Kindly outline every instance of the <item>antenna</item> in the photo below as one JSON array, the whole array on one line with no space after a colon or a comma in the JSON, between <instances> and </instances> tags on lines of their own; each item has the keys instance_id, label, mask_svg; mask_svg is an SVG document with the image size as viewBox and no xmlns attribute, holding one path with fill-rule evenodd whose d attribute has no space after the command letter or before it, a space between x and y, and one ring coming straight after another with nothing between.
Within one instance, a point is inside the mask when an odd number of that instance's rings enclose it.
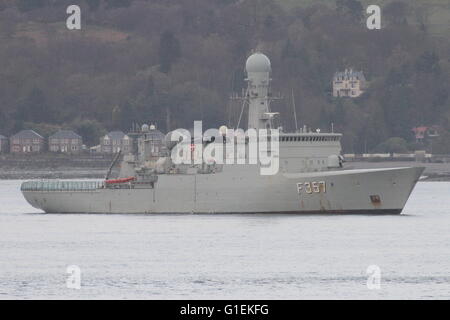
<instances>
[{"instance_id":1,"label":"antenna","mask_svg":"<svg viewBox=\"0 0 450 320\"><path fill-rule=\"evenodd\" d=\"M240 122L242 117L243 113L247 100L248 92L248 87L245 93L245 98L242 99L242 105L240 114L237 125L236 129L239 129Z\"/></svg>"},{"instance_id":2,"label":"antenna","mask_svg":"<svg viewBox=\"0 0 450 320\"><path fill-rule=\"evenodd\" d=\"M293 110L294 114L295 126L296 132L298 132L298 126L296 112L295 99L293 90L293 88L291 92L292 96Z\"/></svg>"}]
</instances>

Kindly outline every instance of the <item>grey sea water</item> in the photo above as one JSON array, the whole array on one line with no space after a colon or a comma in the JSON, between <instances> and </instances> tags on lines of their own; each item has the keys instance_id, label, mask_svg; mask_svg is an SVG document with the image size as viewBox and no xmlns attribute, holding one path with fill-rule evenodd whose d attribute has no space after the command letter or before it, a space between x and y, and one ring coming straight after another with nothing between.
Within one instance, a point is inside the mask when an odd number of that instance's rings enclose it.
<instances>
[{"instance_id":1,"label":"grey sea water","mask_svg":"<svg viewBox=\"0 0 450 320\"><path fill-rule=\"evenodd\" d=\"M420 182L417 186L401 216L260 215L83 215L43 214L26 203L19 190L21 180L0 180L0 299L113 299L309 299L450 299L450 182ZM81 286L80 290L67 288L66 282L69 276L66 267L77 264L81 270ZM380 289L368 290L366 270L371 265L379 266L381 273Z\"/></svg>"}]
</instances>

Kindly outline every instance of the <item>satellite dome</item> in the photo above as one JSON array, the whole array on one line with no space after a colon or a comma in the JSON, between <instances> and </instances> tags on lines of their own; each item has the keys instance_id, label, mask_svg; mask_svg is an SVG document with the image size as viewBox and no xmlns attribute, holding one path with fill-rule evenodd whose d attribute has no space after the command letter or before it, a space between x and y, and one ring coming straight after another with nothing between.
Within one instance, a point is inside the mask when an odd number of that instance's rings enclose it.
<instances>
[{"instance_id":1,"label":"satellite dome","mask_svg":"<svg viewBox=\"0 0 450 320\"><path fill-rule=\"evenodd\" d=\"M141 131L144 132L148 132L149 130L149 126L147 124L143 124L141 128Z\"/></svg>"},{"instance_id":2,"label":"satellite dome","mask_svg":"<svg viewBox=\"0 0 450 320\"><path fill-rule=\"evenodd\" d=\"M219 130L220 134L225 135L227 134L228 128L224 125L223 125L219 127Z\"/></svg>"},{"instance_id":3,"label":"satellite dome","mask_svg":"<svg viewBox=\"0 0 450 320\"><path fill-rule=\"evenodd\" d=\"M247 59L246 64L246 70L248 73L251 72L270 72L271 70L271 64L269 58L265 55L259 52L253 54Z\"/></svg>"}]
</instances>

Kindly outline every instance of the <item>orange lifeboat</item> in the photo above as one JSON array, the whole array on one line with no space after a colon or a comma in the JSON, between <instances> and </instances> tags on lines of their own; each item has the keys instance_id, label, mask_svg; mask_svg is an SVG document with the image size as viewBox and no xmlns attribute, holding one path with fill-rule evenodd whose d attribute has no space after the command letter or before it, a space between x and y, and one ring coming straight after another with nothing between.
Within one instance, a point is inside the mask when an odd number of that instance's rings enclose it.
<instances>
[{"instance_id":1,"label":"orange lifeboat","mask_svg":"<svg viewBox=\"0 0 450 320\"><path fill-rule=\"evenodd\" d=\"M128 178L113 179L105 180L105 183L108 184L118 184L130 182L135 180L137 178L133 177L126 177Z\"/></svg>"}]
</instances>

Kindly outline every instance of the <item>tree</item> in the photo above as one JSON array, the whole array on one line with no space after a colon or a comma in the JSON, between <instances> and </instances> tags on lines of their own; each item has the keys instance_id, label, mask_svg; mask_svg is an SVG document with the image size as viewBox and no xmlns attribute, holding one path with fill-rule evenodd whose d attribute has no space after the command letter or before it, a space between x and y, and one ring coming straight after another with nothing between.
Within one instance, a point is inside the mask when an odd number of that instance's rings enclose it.
<instances>
[{"instance_id":1,"label":"tree","mask_svg":"<svg viewBox=\"0 0 450 320\"><path fill-rule=\"evenodd\" d=\"M432 153L436 154L449 155L450 153L450 132L447 130L441 130L438 137L434 140L431 142L432 148Z\"/></svg>"},{"instance_id":2,"label":"tree","mask_svg":"<svg viewBox=\"0 0 450 320\"><path fill-rule=\"evenodd\" d=\"M91 10L95 11L99 8L100 4L100 0L85 0L85 1Z\"/></svg>"},{"instance_id":3,"label":"tree","mask_svg":"<svg viewBox=\"0 0 450 320\"><path fill-rule=\"evenodd\" d=\"M364 15L363 14L363 9L364 11L362 4L357 0L336 0L336 7L338 12L342 14L348 15L351 18L356 21L361 21Z\"/></svg>"},{"instance_id":4,"label":"tree","mask_svg":"<svg viewBox=\"0 0 450 320\"><path fill-rule=\"evenodd\" d=\"M41 8L45 6L47 1L45 0L18 0L17 2L17 6L19 10L23 12L30 11L36 9Z\"/></svg>"},{"instance_id":5,"label":"tree","mask_svg":"<svg viewBox=\"0 0 450 320\"><path fill-rule=\"evenodd\" d=\"M112 114L112 123L114 128L119 128L125 131L129 130L134 122L138 122L140 120L136 113L135 105L130 101L128 100L119 106L114 107Z\"/></svg>"},{"instance_id":6,"label":"tree","mask_svg":"<svg viewBox=\"0 0 450 320\"><path fill-rule=\"evenodd\" d=\"M406 21L409 8L407 3L402 1L395 1L388 3L383 9L383 13L384 15L390 23L394 25L398 25Z\"/></svg>"},{"instance_id":7,"label":"tree","mask_svg":"<svg viewBox=\"0 0 450 320\"><path fill-rule=\"evenodd\" d=\"M405 139L398 137L391 137L384 142L380 144L376 147L376 151L386 153L390 153L391 155L394 153L406 153L408 152L407 143Z\"/></svg>"},{"instance_id":8,"label":"tree","mask_svg":"<svg viewBox=\"0 0 450 320\"><path fill-rule=\"evenodd\" d=\"M424 53L417 59L416 64L416 68L419 72L426 73L438 73L440 69L439 63L439 59L438 55L434 52L433 52L428 51Z\"/></svg>"},{"instance_id":9,"label":"tree","mask_svg":"<svg viewBox=\"0 0 450 320\"><path fill-rule=\"evenodd\" d=\"M2 131L6 129L5 128L7 125L8 120L5 114L0 110L0 127ZM0 134L7 134L4 132L0 132Z\"/></svg>"},{"instance_id":10,"label":"tree","mask_svg":"<svg viewBox=\"0 0 450 320\"><path fill-rule=\"evenodd\" d=\"M52 122L54 118L54 114L51 111L50 106L46 100L44 92L40 88L34 87L31 91L21 103L16 114L16 120L29 121L37 123L44 122Z\"/></svg>"},{"instance_id":11,"label":"tree","mask_svg":"<svg viewBox=\"0 0 450 320\"><path fill-rule=\"evenodd\" d=\"M160 71L164 73L169 73L173 63L177 61L181 55L180 43L173 33L169 31L165 31L160 38L159 58L160 66Z\"/></svg>"},{"instance_id":12,"label":"tree","mask_svg":"<svg viewBox=\"0 0 450 320\"><path fill-rule=\"evenodd\" d=\"M336 105L331 119L334 124L342 127L346 122L346 111L343 106L342 100L341 99L337 99Z\"/></svg>"},{"instance_id":13,"label":"tree","mask_svg":"<svg viewBox=\"0 0 450 320\"><path fill-rule=\"evenodd\" d=\"M105 0L106 3L109 8L116 8L129 7L131 4L132 0Z\"/></svg>"},{"instance_id":14,"label":"tree","mask_svg":"<svg viewBox=\"0 0 450 320\"><path fill-rule=\"evenodd\" d=\"M102 124L95 120L81 119L75 119L70 125L71 128L83 137L83 142L88 146L93 146L99 144L99 138L107 133Z\"/></svg>"},{"instance_id":15,"label":"tree","mask_svg":"<svg viewBox=\"0 0 450 320\"><path fill-rule=\"evenodd\" d=\"M61 126L59 125L45 123L41 123L25 122L24 125L25 128L30 129L35 131L44 137L48 137L56 132L61 129Z\"/></svg>"}]
</instances>

